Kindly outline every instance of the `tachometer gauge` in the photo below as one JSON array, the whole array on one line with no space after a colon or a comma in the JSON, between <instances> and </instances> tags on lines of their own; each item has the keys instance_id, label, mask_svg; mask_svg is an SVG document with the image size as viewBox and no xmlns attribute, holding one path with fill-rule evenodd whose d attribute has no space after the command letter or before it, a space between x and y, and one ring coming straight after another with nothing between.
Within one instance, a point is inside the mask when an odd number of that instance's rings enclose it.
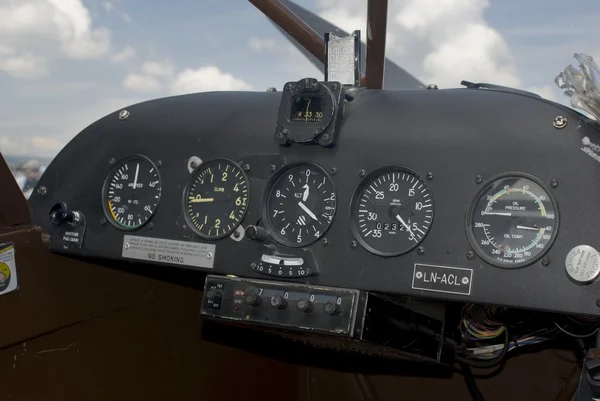
<instances>
[{"instance_id":1,"label":"tachometer gauge","mask_svg":"<svg viewBox=\"0 0 600 401\"><path fill-rule=\"evenodd\" d=\"M353 197L351 204L351 228L356 238L365 249L374 254L384 256L397 256L408 252L415 248L424 239L432 225L434 214L434 206L433 197L429 188L423 179L415 172L406 168L397 166L391 166L377 170L366 177L360 184Z\"/></svg>"},{"instance_id":2,"label":"tachometer gauge","mask_svg":"<svg viewBox=\"0 0 600 401\"><path fill-rule=\"evenodd\" d=\"M216 159L203 163L193 171L190 181L184 192L183 205L185 218L192 229L199 237L208 240L214 240L228 236L237 228L243 219L248 209L249 195L249 188L248 179L242 169L233 161L226 159Z\"/></svg>"},{"instance_id":3,"label":"tachometer gauge","mask_svg":"<svg viewBox=\"0 0 600 401\"><path fill-rule=\"evenodd\" d=\"M329 228L336 213L336 194L334 184L327 172L317 164L310 162L304 162L286 166L273 177L266 189L266 202L263 206L263 218L266 222L273 238L282 244L292 247L300 247L308 245L319 239Z\"/></svg>"},{"instance_id":4,"label":"tachometer gauge","mask_svg":"<svg viewBox=\"0 0 600 401\"><path fill-rule=\"evenodd\" d=\"M547 252L556 236L559 219L557 207L549 192L539 180L532 176L522 173L511 173L492 180L480 190L473 201L467 220L467 234L472 245L478 255L491 264L499 267L514 268L525 266L535 262Z\"/></svg>"},{"instance_id":5,"label":"tachometer gauge","mask_svg":"<svg viewBox=\"0 0 600 401\"><path fill-rule=\"evenodd\" d=\"M115 164L105 181L102 192L102 201L105 214L109 222L118 229L127 230L135 230L147 223L156 211L161 197L161 180L160 175L154 163L144 156L135 155L124 159Z\"/></svg>"}]
</instances>

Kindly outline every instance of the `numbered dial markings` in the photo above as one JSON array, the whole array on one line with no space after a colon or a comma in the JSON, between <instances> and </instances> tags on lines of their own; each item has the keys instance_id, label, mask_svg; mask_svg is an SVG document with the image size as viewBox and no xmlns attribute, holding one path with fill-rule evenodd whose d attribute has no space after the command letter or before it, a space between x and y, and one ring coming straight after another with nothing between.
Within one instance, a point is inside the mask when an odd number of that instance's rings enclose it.
<instances>
[{"instance_id":1,"label":"numbered dial markings","mask_svg":"<svg viewBox=\"0 0 600 401\"><path fill-rule=\"evenodd\" d=\"M267 202L263 214L273 237L282 244L293 247L299 247L308 245L314 242L324 235L332 223L336 210L336 194L334 184L328 174L319 166L313 163L302 163L289 166L283 170L274 177L268 193Z\"/></svg>"},{"instance_id":2,"label":"numbered dial markings","mask_svg":"<svg viewBox=\"0 0 600 401\"><path fill-rule=\"evenodd\" d=\"M231 234L239 225L247 212L249 199L249 189L248 180L245 174L235 162L225 159L219 159L207 162L199 166L192 174L191 180L186 189L184 196L184 215L195 233L203 239L212 240L222 238Z\"/></svg>"},{"instance_id":3,"label":"numbered dial markings","mask_svg":"<svg viewBox=\"0 0 600 401\"><path fill-rule=\"evenodd\" d=\"M414 172L402 167L387 167L376 171L365 178L354 195L351 206L352 220L352 231L357 239L365 249L375 254L383 256L397 256L408 252L416 247L426 236L433 222L434 210L434 204L432 195L426 183Z\"/></svg>"},{"instance_id":4,"label":"numbered dial markings","mask_svg":"<svg viewBox=\"0 0 600 401\"><path fill-rule=\"evenodd\" d=\"M148 159L142 156L132 156L121 161L114 166L105 181L102 195L104 212L109 222L116 227L123 230L134 230L146 224L156 211L161 197L161 181L159 173L155 165Z\"/></svg>"},{"instance_id":5,"label":"numbered dial markings","mask_svg":"<svg viewBox=\"0 0 600 401\"><path fill-rule=\"evenodd\" d=\"M509 176L497 179L485 186L477 195L471 208L470 218L467 222L469 238L474 248L480 256L492 264L499 267L521 267L532 263L540 258L548 249L555 238L558 225L558 211L552 198L539 181L533 177L524 176Z\"/></svg>"}]
</instances>

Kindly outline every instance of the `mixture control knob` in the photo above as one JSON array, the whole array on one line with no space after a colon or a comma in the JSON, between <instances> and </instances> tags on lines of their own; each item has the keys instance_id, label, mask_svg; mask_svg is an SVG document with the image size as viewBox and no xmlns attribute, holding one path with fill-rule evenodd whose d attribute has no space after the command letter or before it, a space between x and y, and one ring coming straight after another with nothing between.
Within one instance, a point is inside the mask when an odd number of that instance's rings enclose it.
<instances>
[{"instance_id":1,"label":"mixture control knob","mask_svg":"<svg viewBox=\"0 0 600 401\"><path fill-rule=\"evenodd\" d=\"M211 300L214 302L218 302L221 300L222 296L222 292L220 290L213 288L211 288L206 291L205 296L207 300Z\"/></svg>"},{"instance_id":2,"label":"mixture control knob","mask_svg":"<svg viewBox=\"0 0 600 401\"><path fill-rule=\"evenodd\" d=\"M256 307L261 305L262 303L262 299L258 294L250 293L246 295L245 299L245 303L252 306Z\"/></svg>"},{"instance_id":3,"label":"mixture control knob","mask_svg":"<svg viewBox=\"0 0 600 401\"><path fill-rule=\"evenodd\" d=\"M262 242L266 240L268 236L266 229L262 227L251 225L246 228L245 233L246 238L250 239L250 240Z\"/></svg>"},{"instance_id":4,"label":"mixture control knob","mask_svg":"<svg viewBox=\"0 0 600 401\"><path fill-rule=\"evenodd\" d=\"M329 301L324 305L325 312L332 316L336 316L340 314L342 311L342 306L334 302Z\"/></svg>"},{"instance_id":5,"label":"mixture control knob","mask_svg":"<svg viewBox=\"0 0 600 401\"><path fill-rule=\"evenodd\" d=\"M297 305L298 309L306 313L310 313L313 310L314 306L313 302L305 298L303 298L297 301Z\"/></svg>"},{"instance_id":6,"label":"mixture control knob","mask_svg":"<svg viewBox=\"0 0 600 401\"><path fill-rule=\"evenodd\" d=\"M270 301L271 305L276 308L282 310L287 308L288 304L288 303L287 299L286 299L281 296L273 296Z\"/></svg>"}]
</instances>

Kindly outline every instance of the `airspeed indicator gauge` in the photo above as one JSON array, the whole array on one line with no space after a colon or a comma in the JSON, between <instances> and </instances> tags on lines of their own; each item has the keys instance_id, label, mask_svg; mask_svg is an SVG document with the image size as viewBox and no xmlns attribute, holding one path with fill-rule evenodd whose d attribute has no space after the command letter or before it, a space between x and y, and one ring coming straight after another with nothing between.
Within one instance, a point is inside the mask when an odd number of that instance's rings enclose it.
<instances>
[{"instance_id":1,"label":"airspeed indicator gauge","mask_svg":"<svg viewBox=\"0 0 600 401\"><path fill-rule=\"evenodd\" d=\"M189 225L196 235L206 240L214 240L228 236L238 227L245 216L248 209L249 195L249 186L247 177L241 168L233 161L226 159L215 159L203 163L194 170L184 193L183 201L184 215Z\"/></svg>"},{"instance_id":2,"label":"airspeed indicator gauge","mask_svg":"<svg viewBox=\"0 0 600 401\"><path fill-rule=\"evenodd\" d=\"M354 194L351 204L351 228L356 238L363 247L373 254L384 256L395 256L407 253L413 249L424 240L432 225L434 214L434 203L432 194L427 184L417 173L407 168L398 166L390 166L374 171L363 180Z\"/></svg>"}]
</instances>

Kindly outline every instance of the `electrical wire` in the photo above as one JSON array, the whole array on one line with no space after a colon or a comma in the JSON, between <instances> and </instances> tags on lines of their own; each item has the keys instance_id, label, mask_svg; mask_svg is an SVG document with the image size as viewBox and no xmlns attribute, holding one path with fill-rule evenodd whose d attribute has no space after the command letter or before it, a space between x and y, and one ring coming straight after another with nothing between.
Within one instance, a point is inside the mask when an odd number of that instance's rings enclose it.
<instances>
[{"instance_id":1,"label":"electrical wire","mask_svg":"<svg viewBox=\"0 0 600 401\"><path fill-rule=\"evenodd\" d=\"M568 331L563 327L560 327L559 323L553 322L556 327L557 328L562 332L565 334L575 338L585 338L590 337L598 333L599 329L598 327L594 328L596 329L591 332L586 334L579 335L581 334L575 334Z\"/></svg>"},{"instance_id":2,"label":"electrical wire","mask_svg":"<svg viewBox=\"0 0 600 401\"><path fill-rule=\"evenodd\" d=\"M464 356L458 355L455 356L456 361L462 363L471 367L484 368L492 367L502 362L508 351L509 347L509 341L510 339L508 330L505 326L504 331L504 342L503 346L499 355L491 359L483 361L479 360L470 359Z\"/></svg>"}]
</instances>

